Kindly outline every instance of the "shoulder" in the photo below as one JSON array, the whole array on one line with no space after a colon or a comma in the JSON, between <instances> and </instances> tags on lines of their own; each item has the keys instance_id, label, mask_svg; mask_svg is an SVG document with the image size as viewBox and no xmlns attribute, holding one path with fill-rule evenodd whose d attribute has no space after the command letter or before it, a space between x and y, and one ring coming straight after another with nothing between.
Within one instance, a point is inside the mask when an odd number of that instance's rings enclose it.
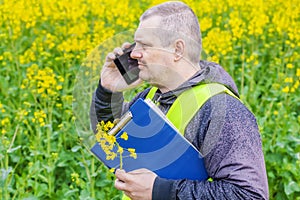
<instances>
[{"instance_id":1,"label":"shoulder","mask_svg":"<svg viewBox=\"0 0 300 200\"><path fill-rule=\"evenodd\" d=\"M237 137L237 135L245 134L247 132L251 132L251 134L257 134L258 130L256 119L253 113L238 99L228 94L223 93L214 96L209 99L203 106L199 111L200 115L209 117L210 126L214 125L222 128L221 132L225 133L227 137L234 136L232 137ZM210 113L205 115L205 112Z\"/></svg>"},{"instance_id":2,"label":"shoulder","mask_svg":"<svg viewBox=\"0 0 300 200\"><path fill-rule=\"evenodd\" d=\"M259 136L258 129L255 117L253 114L240 100L225 93L223 93L214 96L207 100L198 111L193 118L189 123L185 131L185 136L194 144L200 149L201 149L205 139L213 137L214 138L226 138L232 140L236 140L239 136L247 134Z\"/></svg>"},{"instance_id":3,"label":"shoulder","mask_svg":"<svg viewBox=\"0 0 300 200\"><path fill-rule=\"evenodd\" d=\"M243 120L244 117L248 118L255 119L254 115L253 114L240 100L235 97L232 96L225 93L221 93L223 94L219 94L212 97L206 102L205 103L199 111L200 112L208 111L210 113L216 115L214 116L219 115L226 116L230 118L233 118L237 120Z\"/></svg>"},{"instance_id":4,"label":"shoulder","mask_svg":"<svg viewBox=\"0 0 300 200\"><path fill-rule=\"evenodd\" d=\"M231 147L237 145L236 148L241 150L242 146L252 146L252 148L259 148L261 145L261 140L259 131L255 116L241 101L229 95L225 94L220 94L211 98L203 108L210 111L209 122L207 126L207 130L204 134L204 139L202 148L203 152L207 154L211 150L212 146L206 144L210 144L211 140L213 140L217 143L224 147L221 151L227 152L224 150L227 145L227 150L231 149ZM198 111L201 113L202 111Z\"/></svg>"}]
</instances>

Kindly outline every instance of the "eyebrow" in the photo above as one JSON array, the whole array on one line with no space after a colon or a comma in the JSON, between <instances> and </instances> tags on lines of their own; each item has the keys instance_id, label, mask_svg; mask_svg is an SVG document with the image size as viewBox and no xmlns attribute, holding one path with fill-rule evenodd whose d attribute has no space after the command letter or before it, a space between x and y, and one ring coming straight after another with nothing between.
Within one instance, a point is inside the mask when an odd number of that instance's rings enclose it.
<instances>
[{"instance_id":1,"label":"eyebrow","mask_svg":"<svg viewBox=\"0 0 300 200\"><path fill-rule=\"evenodd\" d=\"M134 41L140 43L142 43L142 40L134 38Z\"/></svg>"},{"instance_id":2,"label":"eyebrow","mask_svg":"<svg viewBox=\"0 0 300 200\"><path fill-rule=\"evenodd\" d=\"M134 41L137 43L144 44L148 44L147 41L146 41L142 39L138 39L140 38L136 39L134 37Z\"/></svg>"}]
</instances>

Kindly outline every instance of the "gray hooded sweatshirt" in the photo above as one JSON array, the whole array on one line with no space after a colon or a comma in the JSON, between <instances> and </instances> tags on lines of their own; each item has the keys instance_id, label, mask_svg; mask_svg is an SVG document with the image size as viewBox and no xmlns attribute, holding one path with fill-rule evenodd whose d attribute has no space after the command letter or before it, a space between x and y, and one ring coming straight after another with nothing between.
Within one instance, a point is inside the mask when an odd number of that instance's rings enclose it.
<instances>
[{"instance_id":1,"label":"gray hooded sweatshirt","mask_svg":"<svg viewBox=\"0 0 300 200\"><path fill-rule=\"evenodd\" d=\"M152 200L164 199L162 200L175 199L214 199L218 200L227 199L268 199L268 185L260 135L254 115L237 99L225 93L213 96L209 100L205 102L186 127L184 136L203 154L206 170L213 181L177 180L170 180L158 177L155 180L152 193ZM198 84L211 83L220 83L224 85L238 96L237 88L234 82L227 72L220 66L214 63L205 61L200 61L201 70L190 79L174 90L166 93L162 93L158 90L152 100L159 102L159 106L162 111L166 113L177 97L184 91ZM104 88L99 84L97 89L93 96L90 112L91 124L95 132L96 121L112 121L120 116L128 110L130 106L139 98L145 98L149 91L149 88L140 93L129 103L124 102L122 93L114 93Z\"/></svg>"}]
</instances>

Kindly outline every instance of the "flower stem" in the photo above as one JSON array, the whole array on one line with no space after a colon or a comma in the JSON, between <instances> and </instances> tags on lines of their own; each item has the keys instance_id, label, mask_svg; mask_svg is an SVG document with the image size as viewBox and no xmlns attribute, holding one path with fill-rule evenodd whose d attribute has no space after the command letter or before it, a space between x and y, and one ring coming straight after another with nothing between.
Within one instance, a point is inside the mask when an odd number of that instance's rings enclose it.
<instances>
[{"instance_id":1,"label":"flower stem","mask_svg":"<svg viewBox=\"0 0 300 200\"><path fill-rule=\"evenodd\" d=\"M124 152L119 152L120 160L120 169L123 169L123 158L122 153ZM118 147L119 150L120 146L118 143L116 143Z\"/></svg>"}]
</instances>

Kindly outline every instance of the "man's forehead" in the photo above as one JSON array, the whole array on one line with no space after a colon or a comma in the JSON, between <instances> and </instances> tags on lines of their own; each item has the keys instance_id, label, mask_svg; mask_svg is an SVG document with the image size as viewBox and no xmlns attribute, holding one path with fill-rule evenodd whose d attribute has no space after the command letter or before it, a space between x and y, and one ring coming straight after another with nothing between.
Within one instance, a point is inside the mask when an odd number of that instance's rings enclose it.
<instances>
[{"instance_id":1,"label":"man's forehead","mask_svg":"<svg viewBox=\"0 0 300 200\"><path fill-rule=\"evenodd\" d=\"M161 28L153 27L151 28L138 28L135 33L134 38L135 42L145 44L151 46L160 46L165 34L162 30Z\"/></svg>"},{"instance_id":2,"label":"man's forehead","mask_svg":"<svg viewBox=\"0 0 300 200\"><path fill-rule=\"evenodd\" d=\"M140 22L138 27L135 33L135 39L142 38L146 35L152 34L155 33L160 28L159 24L160 26L161 17L157 16L154 16Z\"/></svg>"},{"instance_id":3,"label":"man's forehead","mask_svg":"<svg viewBox=\"0 0 300 200\"><path fill-rule=\"evenodd\" d=\"M154 34L153 33L153 28L138 28L135 33L135 37L136 39L141 38L143 38L145 36Z\"/></svg>"},{"instance_id":4,"label":"man's forehead","mask_svg":"<svg viewBox=\"0 0 300 200\"><path fill-rule=\"evenodd\" d=\"M159 16L153 16L151 17L150 17L144 20L140 21L139 26L139 28L156 28L157 26L157 29L160 25L161 19L163 19Z\"/></svg>"}]
</instances>

